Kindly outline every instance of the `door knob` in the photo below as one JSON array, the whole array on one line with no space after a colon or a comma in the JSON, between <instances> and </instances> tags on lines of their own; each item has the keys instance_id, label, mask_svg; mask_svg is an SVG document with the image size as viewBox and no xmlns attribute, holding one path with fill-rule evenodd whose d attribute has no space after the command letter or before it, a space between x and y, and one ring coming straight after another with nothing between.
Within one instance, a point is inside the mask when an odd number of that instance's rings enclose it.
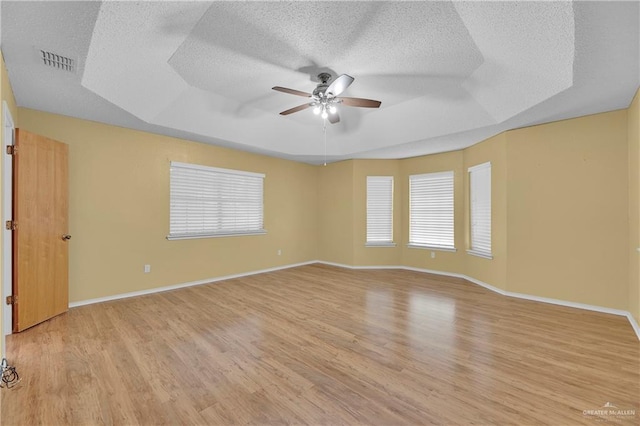
<instances>
[{"instance_id":1,"label":"door knob","mask_svg":"<svg viewBox=\"0 0 640 426\"><path fill-rule=\"evenodd\" d=\"M69 234L63 234L62 236L62 240L66 241L71 239L71 235Z\"/></svg>"}]
</instances>

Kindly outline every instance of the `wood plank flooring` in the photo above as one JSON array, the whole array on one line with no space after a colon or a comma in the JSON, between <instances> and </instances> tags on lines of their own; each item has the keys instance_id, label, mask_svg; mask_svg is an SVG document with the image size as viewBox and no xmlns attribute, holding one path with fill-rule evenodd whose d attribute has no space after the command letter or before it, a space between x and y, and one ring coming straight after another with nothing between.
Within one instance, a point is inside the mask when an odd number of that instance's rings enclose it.
<instances>
[{"instance_id":1,"label":"wood plank flooring","mask_svg":"<svg viewBox=\"0 0 640 426\"><path fill-rule=\"evenodd\" d=\"M399 270L354 271L322 265L307 266L140 297L75 308L65 314L7 339L8 355L23 379L16 389L2 389L1 414L2 425L185 424L218 425L246 424L377 425L424 424L505 424L596 425L603 422L640 424L640 345L626 318L504 297L463 280ZM584 412L602 408L608 402L623 410L635 410L636 415L595 417Z\"/></svg>"}]
</instances>

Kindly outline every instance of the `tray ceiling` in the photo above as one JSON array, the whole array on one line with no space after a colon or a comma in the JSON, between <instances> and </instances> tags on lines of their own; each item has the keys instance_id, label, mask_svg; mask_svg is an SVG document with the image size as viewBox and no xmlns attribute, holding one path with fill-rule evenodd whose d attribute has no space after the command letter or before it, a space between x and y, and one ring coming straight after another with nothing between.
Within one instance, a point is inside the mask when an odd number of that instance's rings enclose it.
<instances>
[{"instance_id":1,"label":"tray ceiling","mask_svg":"<svg viewBox=\"0 0 640 426\"><path fill-rule=\"evenodd\" d=\"M639 34L640 8L637 2L128 2L2 2L2 48L16 100L19 106L317 164L324 160L323 120L308 110L284 117L277 113L302 103L305 99L270 90L276 85L312 92L319 71L355 76L355 81L343 95L382 100L382 108L375 110L340 106L341 123L327 126L327 157L329 161L351 158L401 158L465 148L503 130L627 107L639 84ZM42 50L73 59L75 73L42 65Z\"/></svg>"}]
</instances>

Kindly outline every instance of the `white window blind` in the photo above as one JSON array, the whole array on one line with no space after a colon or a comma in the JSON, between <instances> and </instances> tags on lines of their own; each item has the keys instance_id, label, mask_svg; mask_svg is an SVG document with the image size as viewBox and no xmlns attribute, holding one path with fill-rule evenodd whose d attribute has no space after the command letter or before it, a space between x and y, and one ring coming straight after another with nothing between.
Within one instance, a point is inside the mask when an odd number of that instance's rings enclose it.
<instances>
[{"instance_id":1,"label":"white window blind","mask_svg":"<svg viewBox=\"0 0 640 426\"><path fill-rule=\"evenodd\" d=\"M393 245L393 176L367 176L367 245Z\"/></svg>"},{"instance_id":2,"label":"white window blind","mask_svg":"<svg viewBox=\"0 0 640 426\"><path fill-rule=\"evenodd\" d=\"M470 229L471 233L469 253L485 257L491 257L491 163L487 162L468 169L470 186Z\"/></svg>"},{"instance_id":3,"label":"white window blind","mask_svg":"<svg viewBox=\"0 0 640 426\"><path fill-rule=\"evenodd\" d=\"M265 175L261 174L175 162L170 163L170 230L168 239L196 238L219 236L264 233L263 224L263 184Z\"/></svg>"},{"instance_id":4,"label":"white window blind","mask_svg":"<svg viewBox=\"0 0 640 426\"><path fill-rule=\"evenodd\" d=\"M410 213L409 246L427 247L431 248L455 250L454 241L454 174L452 170L446 172L412 175L409 182L410 188Z\"/></svg>"}]
</instances>

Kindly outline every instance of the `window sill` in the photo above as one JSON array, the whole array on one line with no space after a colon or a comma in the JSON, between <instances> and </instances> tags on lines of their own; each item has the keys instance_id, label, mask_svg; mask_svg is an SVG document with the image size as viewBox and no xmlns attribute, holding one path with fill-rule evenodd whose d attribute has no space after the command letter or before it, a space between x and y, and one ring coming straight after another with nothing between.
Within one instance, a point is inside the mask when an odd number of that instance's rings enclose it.
<instances>
[{"instance_id":1,"label":"window sill","mask_svg":"<svg viewBox=\"0 0 640 426\"><path fill-rule=\"evenodd\" d=\"M365 247L396 247L396 243L392 242L367 242L366 244L365 242Z\"/></svg>"},{"instance_id":2,"label":"window sill","mask_svg":"<svg viewBox=\"0 0 640 426\"><path fill-rule=\"evenodd\" d=\"M492 254L484 252L471 250L467 250L467 254L483 258L492 260L493 258Z\"/></svg>"},{"instance_id":3,"label":"window sill","mask_svg":"<svg viewBox=\"0 0 640 426\"><path fill-rule=\"evenodd\" d=\"M173 240L196 239L209 238L230 237L245 236L260 235L264 235L268 232L265 230L261 230L259 231L240 232L230 233L208 234L180 235L169 235L165 238L170 241Z\"/></svg>"},{"instance_id":4,"label":"window sill","mask_svg":"<svg viewBox=\"0 0 640 426\"><path fill-rule=\"evenodd\" d=\"M408 249L409 248L416 249L420 249L438 251L453 252L457 252L456 248L449 247L445 247L431 246L425 245L411 244L407 244Z\"/></svg>"}]
</instances>

